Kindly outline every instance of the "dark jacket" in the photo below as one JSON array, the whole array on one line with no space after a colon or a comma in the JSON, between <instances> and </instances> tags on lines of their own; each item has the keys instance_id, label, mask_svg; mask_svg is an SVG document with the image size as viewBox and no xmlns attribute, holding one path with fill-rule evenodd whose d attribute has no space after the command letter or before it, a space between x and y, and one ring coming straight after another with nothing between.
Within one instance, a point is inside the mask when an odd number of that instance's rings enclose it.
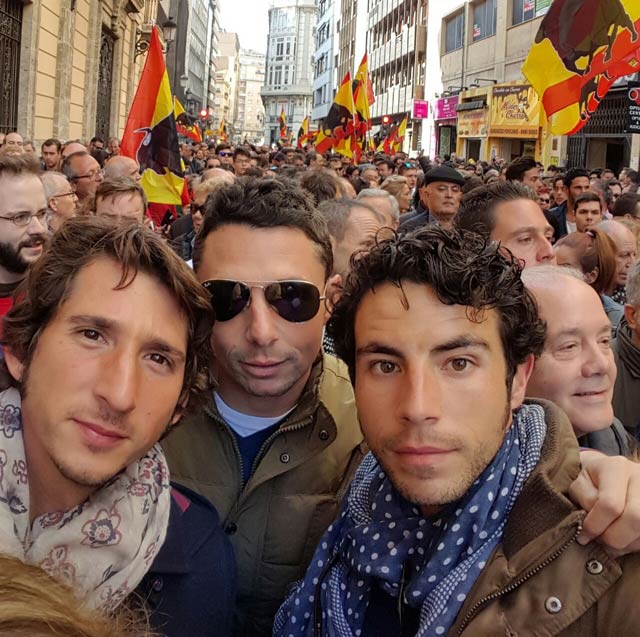
<instances>
[{"instance_id":1,"label":"dark jacket","mask_svg":"<svg viewBox=\"0 0 640 637\"><path fill-rule=\"evenodd\" d=\"M634 436L638 436L640 425L640 350L632 341L631 330L623 316L618 328L617 335L613 342L613 349L618 371L614 387L613 404L615 414L622 422L628 432Z\"/></svg>"},{"instance_id":2,"label":"dark jacket","mask_svg":"<svg viewBox=\"0 0 640 637\"><path fill-rule=\"evenodd\" d=\"M219 414L212 393L204 407L187 414L181 423L163 442L172 477L209 499L220 513L236 554L238 567L238 590L234 634L243 637L270 636L274 616L290 585L303 576L319 538L338 512L341 497L364 453L363 439L357 418L353 391L345 365L332 356L324 355L313 367L311 375L296 407L263 446L254 464L255 468L248 482L243 485L241 458L236 438Z\"/></svg>"},{"instance_id":3,"label":"dark jacket","mask_svg":"<svg viewBox=\"0 0 640 637\"><path fill-rule=\"evenodd\" d=\"M409 232L415 229L430 223L437 223L437 220L430 213L420 200L415 211L404 215L401 219L399 231L404 232Z\"/></svg>"},{"instance_id":4,"label":"dark jacket","mask_svg":"<svg viewBox=\"0 0 640 637\"><path fill-rule=\"evenodd\" d=\"M232 547L222 528L216 510L208 501L189 490L174 484L172 488L172 499L169 525L165 541L149 570L136 590L137 595L145 601L150 613L150 622L154 630L165 637L226 637L232 634L232 622L236 591L236 567Z\"/></svg>"},{"instance_id":5,"label":"dark jacket","mask_svg":"<svg viewBox=\"0 0 640 637\"><path fill-rule=\"evenodd\" d=\"M545 212L545 215L548 221L554 228L554 237L556 241L562 237L568 234L567 220L567 202L566 201L559 206L553 208Z\"/></svg>"},{"instance_id":6,"label":"dark jacket","mask_svg":"<svg viewBox=\"0 0 640 637\"><path fill-rule=\"evenodd\" d=\"M610 456L620 455L628 457L631 457L635 451L636 445L634 439L625 429L622 423L615 417L612 425L606 429L589 433L579 437L578 442L580 446L596 450Z\"/></svg>"}]
</instances>

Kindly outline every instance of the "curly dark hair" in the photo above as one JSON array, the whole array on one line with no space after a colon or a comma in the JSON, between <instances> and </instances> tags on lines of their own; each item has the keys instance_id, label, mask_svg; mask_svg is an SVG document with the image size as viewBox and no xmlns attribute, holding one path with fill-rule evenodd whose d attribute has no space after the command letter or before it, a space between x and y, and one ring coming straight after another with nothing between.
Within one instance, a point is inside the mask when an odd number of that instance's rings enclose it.
<instances>
[{"instance_id":1,"label":"curly dark hair","mask_svg":"<svg viewBox=\"0 0 640 637\"><path fill-rule=\"evenodd\" d=\"M68 220L55 234L48 249L30 268L26 278L16 292L14 305L3 319L0 343L11 351L28 369L41 334L71 293L73 282L79 271L99 258L112 259L122 267L122 278L115 289L122 289L131 284L139 271L149 275L164 285L181 308L187 320L188 333L187 352L183 385L180 398L180 404L187 398L200 395L207 385L211 355L209 340L214 318L209 297L190 269L158 235L140 224L124 222L116 224L104 217L78 217ZM3 381L21 387L19 382L11 381L4 360L1 361Z\"/></svg>"},{"instance_id":2,"label":"curly dark hair","mask_svg":"<svg viewBox=\"0 0 640 637\"><path fill-rule=\"evenodd\" d=\"M402 282L407 281L430 286L443 304L467 306L471 320L481 320L483 310L496 309L500 317L500 335L507 366L507 384L509 388L517 367L531 354L538 356L543 352L545 337L545 324L539 317L535 300L521 282L521 263L497 244L475 233L462 230L446 230L439 226L431 225L378 242L368 253L361 253L351 261L351 270L327 328L334 340L337 354L347 364L352 381L355 382L355 315L364 296L381 284L389 281L402 289Z\"/></svg>"}]
</instances>

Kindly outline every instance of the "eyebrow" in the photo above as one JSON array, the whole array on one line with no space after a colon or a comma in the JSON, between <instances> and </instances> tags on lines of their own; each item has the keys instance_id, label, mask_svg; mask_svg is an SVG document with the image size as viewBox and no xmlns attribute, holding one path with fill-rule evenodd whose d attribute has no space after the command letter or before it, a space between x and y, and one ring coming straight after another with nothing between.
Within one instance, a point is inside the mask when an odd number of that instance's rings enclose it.
<instances>
[{"instance_id":1,"label":"eyebrow","mask_svg":"<svg viewBox=\"0 0 640 637\"><path fill-rule=\"evenodd\" d=\"M75 325L92 325L99 329L109 332L117 330L118 326L117 322L105 318L101 316L91 315L74 315L69 318L70 322ZM172 356L179 361L184 361L186 358L186 353L181 349L174 347L164 340L155 337L145 342L145 349L153 349Z\"/></svg>"},{"instance_id":2,"label":"eyebrow","mask_svg":"<svg viewBox=\"0 0 640 637\"><path fill-rule=\"evenodd\" d=\"M544 235L549 232L553 232L553 227L550 225L546 225L543 229L535 226L530 226L519 228L511 233L509 237L515 237L521 234L528 233L537 233L541 231Z\"/></svg>"},{"instance_id":3,"label":"eyebrow","mask_svg":"<svg viewBox=\"0 0 640 637\"><path fill-rule=\"evenodd\" d=\"M437 354L445 353L459 349L477 349L490 350L489 344L483 339L468 335L452 338L451 339L432 348L431 352ZM374 341L356 350L356 355L381 354L402 358L405 355L397 348Z\"/></svg>"}]
</instances>

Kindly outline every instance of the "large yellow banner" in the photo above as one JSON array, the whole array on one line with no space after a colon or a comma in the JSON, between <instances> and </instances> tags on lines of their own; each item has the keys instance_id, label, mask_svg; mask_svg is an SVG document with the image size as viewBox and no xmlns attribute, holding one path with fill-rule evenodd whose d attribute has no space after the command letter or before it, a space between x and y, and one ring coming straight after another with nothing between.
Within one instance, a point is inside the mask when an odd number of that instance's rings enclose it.
<instances>
[{"instance_id":1,"label":"large yellow banner","mask_svg":"<svg viewBox=\"0 0 640 637\"><path fill-rule=\"evenodd\" d=\"M537 138L540 124L540 100L535 90L528 84L493 86L490 114L490 137L527 138Z\"/></svg>"}]
</instances>

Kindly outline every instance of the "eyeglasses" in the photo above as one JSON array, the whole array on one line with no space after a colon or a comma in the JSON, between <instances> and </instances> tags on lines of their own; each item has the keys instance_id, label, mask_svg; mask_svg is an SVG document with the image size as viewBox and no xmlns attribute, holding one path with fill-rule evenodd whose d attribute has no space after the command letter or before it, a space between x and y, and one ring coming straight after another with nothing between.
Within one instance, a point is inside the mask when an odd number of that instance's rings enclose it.
<instances>
[{"instance_id":1,"label":"eyeglasses","mask_svg":"<svg viewBox=\"0 0 640 637\"><path fill-rule=\"evenodd\" d=\"M220 151L218 154L223 157L231 156L232 153L228 151Z\"/></svg>"},{"instance_id":2,"label":"eyeglasses","mask_svg":"<svg viewBox=\"0 0 640 637\"><path fill-rule=\"evenodd\" d=\"M82 175L78 175L72 178L72 182L73 181L85 178L89 178L95 180L100 174L100 176L104 176L104 170L100 169L98 170L93 170L86 174Z\"/></svg>"},{"instance_id":3,"label":"eyeglasses","mask_svg":"<svg viewBox=\"0 0 640 637\"><path fill-rule=\"evenodd\" d=\"M550 203L550 199L539 198L539 202L542 204L548 204Z\"/></svg>"},{"instance_id":4,"label":"eyeglasses","mask_svg":"<svg viewBox=\"0 0 640 637\"><path fill-rule=\"evenodd\" d=\"M43 209L34 214L27 212L21 212L15 215L11 216L1 216L0 214L0 219L11 221L17 226L28 226L33 218L36 217L40 223L45 222L49 211L48 209Z\"/></svg>"},{"instance_id":5,"label":"eyeglasses","mask_svg":"<svg viewBox=\"0 0 640 637\"><path fill-rule=\"evenodd\" d=\"M72 191L68 192L55 195L51 195L50 198L56 198L68 196L72 196L72 197L76 195L76 193Z\"/></svg>"},{"instance_id":6,"label":"eyeglasses","mask_svg":"<svg viewBox=\"0 0 640 637\"><path fill-rule=\"evenodd\" d=\"M192 215L199 212L202 213L204 212L204 205L194 203L190 203L190 212Z\"/></svg>"},{"instance_id":7,"label":"eyeglasses","mask_svg":"<svg viewBox=\"0 0 640 637\"><path fill-rule=\"evenodd\" d=\"M316 316L320 307L320 301L325 299L316 286L309 282L292 280L255 283L251 284L239 281L229 280L210 280L203 283L204 288L210 293L216 320L223 322L233 319L250 305L252 289L257 288L263 290L267 303L285 320L295 323L306 322Z\"/></svg>"}]
</instances>

